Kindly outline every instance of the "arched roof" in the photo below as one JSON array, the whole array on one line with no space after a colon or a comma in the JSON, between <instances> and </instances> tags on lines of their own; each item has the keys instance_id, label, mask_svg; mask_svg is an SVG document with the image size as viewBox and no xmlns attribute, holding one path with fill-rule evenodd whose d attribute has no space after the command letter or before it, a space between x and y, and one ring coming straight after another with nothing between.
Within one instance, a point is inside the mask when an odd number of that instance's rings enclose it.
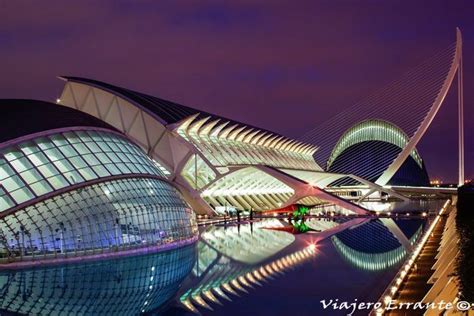
<instances>
[{"instance_id":1,"label":"arched roof","mask_svg":"<svg viewBox=\"0 0 474 316\"><path fill-rule=\"evenodd\" d=\"M116 131L116 129L103 121L86 113L45 101L22 99L0 99L0 111L2 118L2 123L0 129L0 144L14 139L32 134L54 129L73 127L96 127L110 129Z\"/></svg>"},{"instance_id":2,"label":"arched roof","mask_svg":"<svg viewBox=\"0 0 474 316\"><path fill-rule=\"evenodd\" d=\"M107 83L96 80L71 76L61 76L60 78L65 80L84 84L102 89L121 96L135 104L145 108L145 109L159 117L164 125L175 123L185 118L198 113L206 113L189 107L170 101L135 91L120 87Z\"/></svg>"},{"instance_id":3,"label":"arched roof","mask_svg":"<svg viewBox=\"0 0 474 316\"><path fill-rule=\"evenodd\" d=\"M200 151L215 165L261 163L262 156L252 145L273 153L263 159L273 161L273 165L291 167L303 166L312 170L322 170L314 161L312 154L317 150L316 146L299 142L275 133L232 120L155 97L95 80L76 77L64 76L60 79L67 81L60 100L61 105L69 106L91 114L102 119L111 124L142 146L154 159L165 162L169 169L173 169L178 160L171 157L163 157L155 151L161 145L160 141L165 130L171 130L175 132ZM226 144L233 148L222 148ZM236 154L226 155L226 151Z\"/></svg>"},{"instance_id":4,"label":"arched roof","mask_svg":"<svg viewBox=\"0 0 474 316\"><path fill-rule=\"evenodd\" d=\"M50 135L37 134L5 143L0 153L0 219L36 203L43 201L48 198L97 183L128 178L150 178L163 180L165 176L152 160L136 145L118 133L105 131L87 130L80 128L73 131L54 130Z\"/></svg>"},{"instance_id":5,"label":"arched roof","mask_svg":"<svg viewBox=\"0 0 474 316\"><path fill-rule=\"evenodd\" d=\"M173 124L195 115L194 119L197 120L210 117L214 119L222 119L231 123L229 125L237 124L239 126L254 127L250 125L203 111L190 107L139 92L117 86L97 80L71 76L62 76L59 78L70 82L74 82L96 87L110 92L117 95L121 96L131 102L147 110L159 118L164 125ZM262 131L267 131L261 128L253 127ZM277 135L279 134L276 133L268 131L267 132Z\"/></svg>"},{"instance_id":6,"label":"arched roof","mask_svg":"<svg viewBox=\"0 0 474 316\"><path fill-rule=\"evenodd\" d=\"M404 131L394 124L383 120L371 119L359 122L345 131L333 149L327 163L327 168L329 168L339 155L351 146L364 142L371 141L380 141L390 143L402 149L405 147L409 140L409 138ZM410 154L420 167L422 167L422 160L416 149L413 149Z\"/></svg>"}]
</instances>

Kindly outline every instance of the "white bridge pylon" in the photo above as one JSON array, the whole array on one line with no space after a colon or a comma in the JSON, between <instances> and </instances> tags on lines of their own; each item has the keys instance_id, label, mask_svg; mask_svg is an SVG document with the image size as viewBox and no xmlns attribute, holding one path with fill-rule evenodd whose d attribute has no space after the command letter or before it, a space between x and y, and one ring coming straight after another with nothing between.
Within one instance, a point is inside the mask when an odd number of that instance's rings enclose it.
<instances>
[{"instance_id":1,"label":"white bridge pylon","mask_svg":"<svg viewBox=\"0 0 474 316\"><path fill-rule=\"evenodd\" d=\"M401 76L355 104L323 122L300 138L301 141L320 147L314 156L319 165L327 172L345 173L360 176L381 186L386 186L396 174L410 155L419 164L420 169L424 169L423 161L416 151L416 147L437 114L457 74L458 86L458 109L459 185L464 184L464 153L462 41L461 31L457 28L455 41ZM378 159L377 163L369 164L359 152L372 152ZM355 154L348 151L344 157L343 151L356 144ZM390 143L399 147L400 151L396 152L388 150ZM338 157L338 164L333 163Z\"/></svg>"},{"instance_id":2,"label":"white bridge pylon","mask_svg":"<svg viewBox=\"0 0 474 316\"><path fill-rule=\"evenodd\" d=\"M402 151L394 161L390 165L386 171L382 174L376 182L379 185L386 185L398 170L425 133L439 110L451 86L457 71L458 75L458 109L459 113L458 117L459 139L459 171L458 186L464 184L464 143L463 122L462 67L462 35L460 29L458 27L456 33L456 48L452 64L440 91L431 108L415 133Z\"/></svg>"}]
</instances>

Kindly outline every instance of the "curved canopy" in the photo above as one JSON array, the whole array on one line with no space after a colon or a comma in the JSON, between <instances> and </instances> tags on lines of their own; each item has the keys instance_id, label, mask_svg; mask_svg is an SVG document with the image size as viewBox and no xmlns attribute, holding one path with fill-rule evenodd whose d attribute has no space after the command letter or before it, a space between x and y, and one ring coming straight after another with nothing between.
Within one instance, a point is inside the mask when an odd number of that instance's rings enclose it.
<instances>
[{"instance_id":1,"label":"curved canopy","mask_svg":"<svg viewBox=\"0 0 474 316\"><path fill-rule=\"evenodd\" d=\"M221 119L240 126L252 127L262 131L266 131L264 129L255 127L236 121L190 107L143 93L120 87L111 84L96 80L71 76L61 76L60 78L69 82L74 82L101 89L122 97L132 103L143 108L160 120L165 125L177 123L192 116L199 119L210 117L217 119ZM281 136L273 132L267 131L270 134Z\"/></svg>"},{"instance_id":2,"label":"curved canopy","mask_svg":"<svg viewBox=\"0 0 474 316\"><path fill-rule=\"evenodd\" d=\"M365 120L358 123L349 128L341 137L333 149L327 163L328 170L332 164L342 152L353 145L368 141L378 141L387 142L397 146L401 149L404 149L409 140L409 138L406 133L394 124L383 120ZM422 167L422 159L415 148L410 154L420 167Z\"/></svg>"},{"instance_id":3,"label":"curved canopy","mask_svg":"<svg viewBox=\"0 0 474 316\"><path fill-rule=\"evenodd\" d=\"M117 133L89 130L77 130L65 132L57 132L49 136L36 137L13 144L2 149L0 157L0 218L9 212L20 209L30 204L35 203L58 193L75 188L88 185L92 182L105 181L105 179L141 176L155 178L164 178L164 174L158 169L154 163L140 148Z\"/></svg>"}]
</instances>

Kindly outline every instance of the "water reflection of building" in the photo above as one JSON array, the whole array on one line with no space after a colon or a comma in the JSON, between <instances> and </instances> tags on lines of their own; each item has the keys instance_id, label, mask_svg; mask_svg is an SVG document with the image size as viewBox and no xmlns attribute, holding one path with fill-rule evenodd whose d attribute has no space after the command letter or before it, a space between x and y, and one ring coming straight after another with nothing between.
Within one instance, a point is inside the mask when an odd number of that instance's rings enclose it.
<instances>
[{"instance_id":1,"label":"water reflection of building","mask_svg":"<svg viewBox=\"0 0 474 316\"><path fill-rule=\"evenodd\" d=\"M313 230L319 232L334 228L338 226L340 222L344 222L341 220L336 221L329 218L310 218L305 221L305 222L308 227Z\"/></svg>"},{"instance_id":2,"label":"water reflection of building","mask_svg":"<svg viewBox=\"0 0 474 316\"><path fill-rule=\"evenodd\" d=\"M202 234L202 237L198 244L198 258L190 278L187 281L187 291L181 294L180 301L190 311L197 311L197 307L212 309L210 303L220 303L224 300L230 300L232 296L236 296L247 293L248 289L259 286L286 271L295 267L299 264L315 255L315 246L309 246L295 252L273 259L271 258L291 244L295 239L293 235L282 231L269 230L262 227L279 227L283 225L277 220L269 220L251 225L234 226L226 228L222 227L214 227Z\"/></svg>"},{"instance_id":3,"label":"water reflection of building","mask_svg":"<svg viewBox=\"0 0 474 316\"><path fill-rule=\"evenodd\" d=\"M331 241L340 254L354 266L367 270L383 270L396 265L402 261L409 252L407 250L387 227L384 223L379 220L374 220L362 225L342 231L336 235L331 237ZM423 227L423 220L411 219L413 220L396 220L395 222L409 240L409 244L413 246L421 235Z\"/></svg>"},{"instance_id":4,"label":"water reflection of building","mask_svg":"<svg viewBox=\"0 0 474 316\"><path fill-rule=\"evenodd\" d=\"M270 221L256 222L253 225L231 226L225 229L213 226L201 234L201 242L207 245L223 256L227 257L238 262L246 264L256 264L270 257L292 243L295 239L294 235L284 232L267 229L273 227L282 227L283 225L277 220L268 220Z\"/></svg>"},{"instance_id":5,"label":"water reflection of building","mask_svg":"<svg viewBox=\"0 0 474 316\"><path fill-rule=\"evenodd\" d=\"M193 212L175 187L167 181L165 174L153 160L149 158L143 150L110 125L82 112L45 102L26 100L1 100L0 105L5 124L16 124L21 118L23 127L19 129L12 125L4 128L0 138L0 263L37 260L62 259L83 256L102 256L106 253L114 254L123 251L134 251L145 246L162 247L171 247L196 241L197 229Z\"/></svg>"},{"instance_id":6,"label":"water reflection of building","mask_svg":"<svg viewBox=\"0 0 474 316\"><path fill-rule=\"evenodd\" d=\"M194 244L178 249L147 255L93 262L39 268L24 270L0 271L0 315L7 312L28 315L55 315L62 314L67 315L132 315L157 310L174 296L183 281L194 265L196 252Z\"/></svg>"}]
</instances>

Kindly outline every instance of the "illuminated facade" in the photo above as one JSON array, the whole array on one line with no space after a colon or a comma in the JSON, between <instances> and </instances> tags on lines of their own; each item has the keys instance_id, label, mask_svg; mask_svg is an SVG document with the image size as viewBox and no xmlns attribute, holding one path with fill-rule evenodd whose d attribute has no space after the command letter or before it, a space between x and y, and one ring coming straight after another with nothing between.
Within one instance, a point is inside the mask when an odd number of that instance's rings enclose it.
<instances>
[{"instance_id":1,"label":"illuminated facade","mask_svg":"<svg viewBox=\"0 0 474 316\"><path fill-rule=\"evenodd\" d=\"M301 137L302 141L320 146L314 156L319 165L329 172L350 170L370 181L375 179L375 184L382 186L397 186L407 184L414 187L427 184L423 163L417 152L416 147L429 128L442 105L454 80L457 80L458 106L458 149L459 185L464 184L464 158L463 95L462 38L461 31L456 29L456 41L383 87L349 107L324 121Z\"/></svg>"},{"instance_id":2,"label":"illuminated facade","mask_svg":"<svg viewBox=\"0 0 474 316\"><path fill-rule=\"evenodd\" d=\"M386 121L378 120L365 120L349 128L340 138L333 149L327 163L327 171L334 173L353 174L372 182L377 182L377 181L395 158L399 155L409 142L409 137L399 128L393 124ZM414 148L397 171L387 184L391 185L429 186L429 178L424 163L418 151ZM330 186L344 186L358 184L354 179L346 178L334 181Z\"/></svg>"},{"instance_id":3,"label":"illuminated facade","mask_svg":"<svg viewBox=\"0 0 474 316\"><path fill-rule=\"evenodd\" d=\"M192 210L156 163L124 135L109 125L86 114L45 102L26 100L1 100L0 105L7 121L0 146L0 259L3 263L22 261L72 258L87 255L91 256L124 251L135 251L143 247L173 246L194 242L197 237L197 227ZM21 130L15 129L16 118L25 114L31 115L31 122L24 122L28 126Z\"/></svg>"},{"instance_id":4,"label":"illuminated facade","mask_svg":"<svg viewBox=\"0 0 474 316\"><path fill-rule=\"evenodd\" d=\"M200 214L223 212L229 207L241 210L267 210L297 203L312 205L330 203L361 214L367 211L362 207L325 190L334 181L347 177L375 190L385 191L398 197L396 193L351 174L328 172L322 169L312 157L318 148L310 144L287 138L281 135L155 97L95 80L73 77L61 77L66 82L58 103L90 114L114 127L126 135L137 144L153 159L169 180L178 186L189 204Z\"/></svg>"},{"instance_id":5,"label":"illuminated facade","mask_svg":"<svg viewBox=\"0 0 474 316\"><path fill-rule=\"evenodd\" d=\"M241 210L269 210L297 203L311 205L329 203L362 214L368 211L352 200L359 202L376 193L384 193L403 200L408 199L390 186L425 186L429 184L424 162L415 148L437 113L457 72L460 79L462 71L462 38L458 29L456 42L447 51L416 68L417 75L400 81L401 85L390 87L365 100L361 104L340 113L303 137L304 141L288 138L272 132L149 95L95 80L66 76L60 77L66 83L56 103L91 115L98 126L126 137L130 143L138 146L151 161L149 166L138 163L139 172L156 177L175 186L195 212L202 214L221 212L231 207ZM0 210L16 209L28 201L39 201L40 196L77 186L81 183L119 176L115 173L135 174L126 163L96 156L88 167L81 166L82 162L75 158L77 164L76 171L65 166L64 174L53 176L30 173L27 177L32 177L31 187L21 183L24 171L8 170L4 172L16 173L16 177L5 176L7 182L1 189ZM459 183L464 183L462 115L462 79L460 83L459 98L459 151ZM62 117L50 110L47 130L52 130ZM354 193L343 189L355 185L364 189ZM1 242L5 245L11 244L11 235ZM85 133L73 137L93 137ZM418 80L429 75L430 80ZM146 170L146 166L153 167L154 171ZM399 111L402 105L408 107L403 111ZM105 157L99 149L97 155ZM31 128L22 124L21 129Z\"/></svg>"},{"instance_id":6,"label":"illuminated facade","mask_svg":"<svg viewBox=\"0 0 474 316\"><path fill-rule=\"evenodd\" d=\"M10 144L16 146L5 158L14 161L17 152L27 164L17 170L5 169L10 176L5 177L4 193L0 202L0 210L17 209L28 201L40 201L40 195L49 198L50 193L73 188L85 182L99 182L103 179L143 174L176 187L193 210L199 214L209 214L223 212L230 208L241 210L265 210L278 208L297 203L308 205L333 204L362 215L368 211L359 204L351 202L354 198L336 188L358 185L366 190L357 194L360 201L374 192L384 192L401 200L407 198L388 188L375 183L394 158L407 145L408 137L394 125L380 120L363 121L346 131L334 148L325 171L316 163L313 157L318 147L271 132L148 95L94 80L74 77L63 77L66 83L58 101L58 108L71 108L90 115L100 127L100 131L60 131L47 139L27 140L33 144ZM414 148L403 166L390 184L423 184L428 177L420 156ZM74 160L75 165L68 161L58 160L56 169L45 166L38 172L29 172L31 186L15 183L23 169L31 169L29 159L22 156L31 155L32 159L41 160L46 153L57 150L62 157ZM5 246L26 249L21 240L24 232L5 232ZM115 235L113 225L125 228L135 223L123 223L123 219L115 219L116 224L108 226L109 236ZM100 247L109 247L116 243L108 237L101 237ZM103 151L117 143L111 150L125 150L125 152L114 152L111 158ZM148 232L142 243L159 238ZM69 229L71 241L59 248L77 247L71 245L74 233ZM368 155L384 161L375 163L363 158ZM399 177L401 173L413 178L411 182ZM47 251L58 248L51 240ZM87 238L76 243L86 247ZM54 234L49 233L48 238L55 240ZM154 221L148 217L143 224ZM45 130L51 130L55 127L45 126ZM83 161L73 155L86 157ZM118 233L119 244L124 243Z\"/></svg>"}]
</instances>

